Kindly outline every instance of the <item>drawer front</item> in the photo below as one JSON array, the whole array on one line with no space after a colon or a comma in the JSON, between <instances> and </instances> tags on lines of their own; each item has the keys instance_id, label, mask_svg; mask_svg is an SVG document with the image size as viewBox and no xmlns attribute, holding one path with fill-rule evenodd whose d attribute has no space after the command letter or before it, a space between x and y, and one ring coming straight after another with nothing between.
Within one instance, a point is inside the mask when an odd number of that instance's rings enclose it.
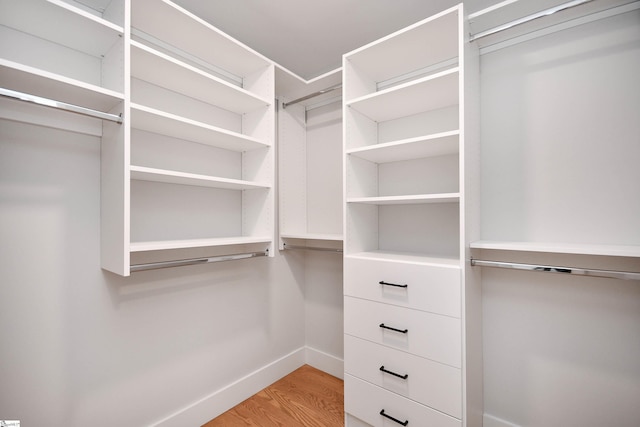
<instances>
[{"instance_id":1,"label":"drawer front","mask_svg":"<svg viewBox=\"0 0 640 427\"><path fill-rule=\"evenodd\" d=\"M345 412L372 426L379 427L389 427L401 425L387 417L393 417L400 422L409 421L406 425L417 427L423 426L436 427L461 427L460 420L437 411L347 374L344 380L345 394L344 398L345 404ZM386 416L382 415L381 410Z\"/></svg>"},{"instance_id":2,"label":"drawer front","mask_svg":"<svg viewBox=\"0 0 640 427\"><path fill-rule=\"evenodd\" d=\"M345 334L344 351L345 372L378 386L406 397L460 419L462 414L461 369L439 363L351 336Z\"/></svg>"},{"instance_id":3,"label":"drawer front","mask_svg":"<svg viewBox=\"0 0 640 427\"><path fill-rule=\"evenodd\" d=\"M461 324L460 319L430 313L351 297L345 297L344 306L344 333L404 351L442 363L461 368Z\"/></svg>"},{"instance_id":4,"label":"drawer front","mask_svg":"<svg viewBox=\"0 0 640 427\"><path fill-rule=\"evenodd\" d=\"M383 302L455 317L460 317L461 309L460 291L461 275L460 269L456 267L439 267L415 264L353 258L344 257L344 291L346 295Z\"/></svg>"}]
</instances>

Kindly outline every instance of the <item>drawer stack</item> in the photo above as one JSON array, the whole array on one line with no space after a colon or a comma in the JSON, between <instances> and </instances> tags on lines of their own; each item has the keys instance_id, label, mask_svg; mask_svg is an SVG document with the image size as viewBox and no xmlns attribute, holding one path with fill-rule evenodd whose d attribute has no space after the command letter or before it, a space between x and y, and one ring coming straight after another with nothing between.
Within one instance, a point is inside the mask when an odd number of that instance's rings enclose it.
<instances>
[{"instance_id":1,"label":"drawer stack","mask_svg":"<svg viewBox=\"0 0 640 427\"><path fill-rule=\"evenodd\" d=\"M434 426L460 426L462 411L460 293L460 269L456 266L399 263L395 262L347 257L344 265L345 319L345 403L346 412L372 425L385 425L379 422L394 420L381 415L382 411L401 423L412 420Z\"/></svg>"}]
</instances>

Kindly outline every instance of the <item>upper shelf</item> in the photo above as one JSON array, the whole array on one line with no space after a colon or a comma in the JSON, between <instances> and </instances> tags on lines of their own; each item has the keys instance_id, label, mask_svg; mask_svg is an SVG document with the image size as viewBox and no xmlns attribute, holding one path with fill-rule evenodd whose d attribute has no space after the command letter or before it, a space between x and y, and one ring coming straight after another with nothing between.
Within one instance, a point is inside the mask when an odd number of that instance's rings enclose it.
<instances>
[{"instance_id":1,"label":"upper shelf","mask_svg":"<svg viewBox=\"0 0 640 427\"><path fill-rule=\"evenodd\" d=\"M177 60L163 53L135 41L131 41L131 72L132 76L219 107L239 114L243 114L269 105L270 101L203 71L190 65Z\"/></svg>"},{"instance_id":2,"label":"upper shelf","mask_svg":"<svg viewBox=\"0 0 640 427\"><path fill-rule=\"evenodd\" d=\"M345 55L345 60L351 67L356 69L374 82L380 82L421 69L426 68L458 56L459 45L458 40L459 16L459 6L456 6L362 47Z\"/></svg>"},{"instance_id":3,"label":"upper shelf","mask_svg":"<svg viewBox=\"0 0 640 427\"><path fill-rule=\"evenodd\" d=\"M137 129L212 146L238 152L251 151L268 145L255 138L185 118L144 106L131 103L131 126Z\"/></svg>"},{"instance_id":4,"label":"upper shelf","mask_svg":"<svg viewBox=\"0 0 640 427\"><path fill-rule=\"evenodd\" d=\"M0 24L53 42L96 57L100 57L106 54L114 44L119 41L123 34L123 28L111 22L75 7L63 1L57 0L38 1L32 0L0 0Z\"/></svg>"},{"instance_id":5,"label":"upper shelf","mask_svg":"<svg viewBox=\"0 0 640 427\"><path fill-rule=\"evenodd\" d=\"M583 244L545 242L531 242L501 241L477 241L470 244L471 249L486 249L510 251L533 252L585 255L611 256L640 258L640 246L630 245L605 245Z\"/></svg>"},{"instance_id":6,"label":"upper shelf","mask_svg":"<svg viewBox=\"0 0 640 427\"><path fill-rule=\"evenodd\" d=\"M132 14L131 18L133 27L173 46L208 63L240 77L248 76L271 65L270 61L251 49L233 39L203 20L177 5L167 0L135 0L131 2Z\"/></svg>"},{"instance_id":7,"label":"upper shelf","mask_svg":"<svg viewBox=\"0 0 640 427\"><path fill-rule=\"evenodd\" d=\"M236 237L208 238L179 240L154 241L134 242L130 242L130 252L141 252L163 250L182 249L206 247L213 247L239 245L259 243L269 243L273 240L268 236L238 236Z\"/></svg>"},{"instance_id":8,"label":"upper shelf","mask_svg":"<svg viewBox=\"0 0 640 427\"><path fill-rule=\"evenodd\" d=\"M241 180L217 177L174 171L132 165L130 168L131 172L131 179L134 180L146 181L204 187L234 190L242 190L269 189L271 185Z\"/></svg>"},{"instance_id":9,"label":"upper shelf","mask_svg":"<svg viewBox=\"0 0 640 427\"><path fill-rule=\"evenodd\" d=\"M460 131L454 131L446 132L379 144L347 150L346 154L354 156L379 164L430 157L459 153L459 139Z\"/></svg>"},{"instance_id":10,"label":"upper shelf","mask_svg":"<svg viewBox=\"0 0 640 427\"><path fill-rule=\"evenodd\" d=\"M34 95L101 111L108 112L123 101L124 95L114 91L42 70L0 58L0 87Z\"/></svg>"},{"instance_id":11,"label":"upper shelf","mask_svg":"<svg viewBox=\"0 0 640 427\"><path fill-rule=\"evenodd\" d=\"M424 77L413 81L355 99L345 104L376 122L382 122L419 113L438 109L458 104L459 100L458 67Z\"/></svg>"}]
</instances>

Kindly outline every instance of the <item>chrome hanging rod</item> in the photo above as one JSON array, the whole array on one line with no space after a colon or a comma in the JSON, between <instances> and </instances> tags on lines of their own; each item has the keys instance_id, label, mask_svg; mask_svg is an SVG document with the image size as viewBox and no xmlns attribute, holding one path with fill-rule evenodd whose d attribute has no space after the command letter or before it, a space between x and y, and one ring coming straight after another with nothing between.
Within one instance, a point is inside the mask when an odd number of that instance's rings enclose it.
<instances>
[{"instance_id":1,"label":"chrome hanging rod","mask_svg":"<svg viewBox=\"0 0 640 427\"><path fill-rule=\"evenodd\" d=\"M627 280L640 280L640 272L631 272L580 268L556 266L541 265L518 263L492 261L475 259L471 259L471 266L490 267L532 271L557 273L581 276L612 278Z\"/></svg>"},{"instance_id":2,"label":"chrome hanging rod","mask_svg":"<svg viewBox=\"0 0 640 427\"><path fill-rule=\"evenodd\" d=\"M29 94L15 91L3 88L0 88L0 96L31 103L46 107L53 108L73 113L111 121L122 124L122 116L108 113L58 101Z\"/></svg>"},{"instance_id":3,"label":"chrome hanging rod","mask_svg":"<svg viewBox=\"0 0 640 427\"><path fill-rule=\"evenodd\" d=\"M331 248L317 247L313 247L298 245L290 245L285 243L283 246L284 249L292 249L305 250L320 251L338 253L343 253L343 249Z\"/></svg>"},{"instance_id":4,"label":"chrome hanging rod","mask_svg":"<svg viewBox=\"0 0 640 427\"><path fill-rule=\"evenodd\" d=\"M514 27L540 18L587 3L594 1L592 0L574 0L530 15L520 18L499 26L474 34L470 35L470 41L474 41L479 39ZM470 18L474 17L473 13ZM479 16L477 13L475 16Z\"/></svg>"},{"instance_id":5,"label":"chrome hanging rod","mask_svg":"<svg viewBox=\"0 0 640 427\"><path fill-rule=\"evenodd\" d=\"M225 255L210 257L179 260L166 261L151 263L131 265L130 270L131 273L141 271L185 266L201 264L205 264L226 261L230 261L246 259L258 257L268 256L268 250L266 251Z\"/></svg>"},{"instance_id":6,"label":"chrome hanging rod","mask_svg":"<svg viewBox=\"0 0 640 427\"><path fill-rule=\"evenodd\" d=\"M289 102L281 104L284 109L288 106L293 105L312 98L331 92L337 90L342 89L342 84L338 84L338 85L333 86L313 93L300 98L298 98Z\"/></svg>"}]
</instances>

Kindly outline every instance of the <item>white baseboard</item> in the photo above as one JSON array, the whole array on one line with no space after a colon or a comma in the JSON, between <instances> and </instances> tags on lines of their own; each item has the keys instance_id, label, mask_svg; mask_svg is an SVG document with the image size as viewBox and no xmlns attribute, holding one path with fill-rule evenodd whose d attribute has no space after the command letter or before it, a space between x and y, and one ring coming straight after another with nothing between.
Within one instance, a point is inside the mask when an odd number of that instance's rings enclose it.
<instances>
[{"instance_id":1,"label":"white baseboard","mask_svg":"<svg viewBox=\"0 0 640 427\"><path fill-rule=\"evenodd\" d=\"M305 349L305 360L308 365L341 379L344 379L344 360L337 357L313 348L307 346Z\"/></svg>"},{"instance_id":2,"label":"white baseboard","mask_svg":"<svg viewBox=\"0 0 640 427\"><path fill-rule=\"evenodd\" d=\"M305 364L306 355L305 348L302 347L259 369L194 403L170 416L152 425L154 427L171 427L200 426L221 414Z\"/></svg>"},{"instance_id":3,"label":"white baseboard","mask_svg":"<svg viewBox=\"0 0 640 427\"><path fill-rule=\"evenodd\" d=\"M483 417L483 427L522 427L504 420L485 413Z\"/></svg>"}]
</instances>

